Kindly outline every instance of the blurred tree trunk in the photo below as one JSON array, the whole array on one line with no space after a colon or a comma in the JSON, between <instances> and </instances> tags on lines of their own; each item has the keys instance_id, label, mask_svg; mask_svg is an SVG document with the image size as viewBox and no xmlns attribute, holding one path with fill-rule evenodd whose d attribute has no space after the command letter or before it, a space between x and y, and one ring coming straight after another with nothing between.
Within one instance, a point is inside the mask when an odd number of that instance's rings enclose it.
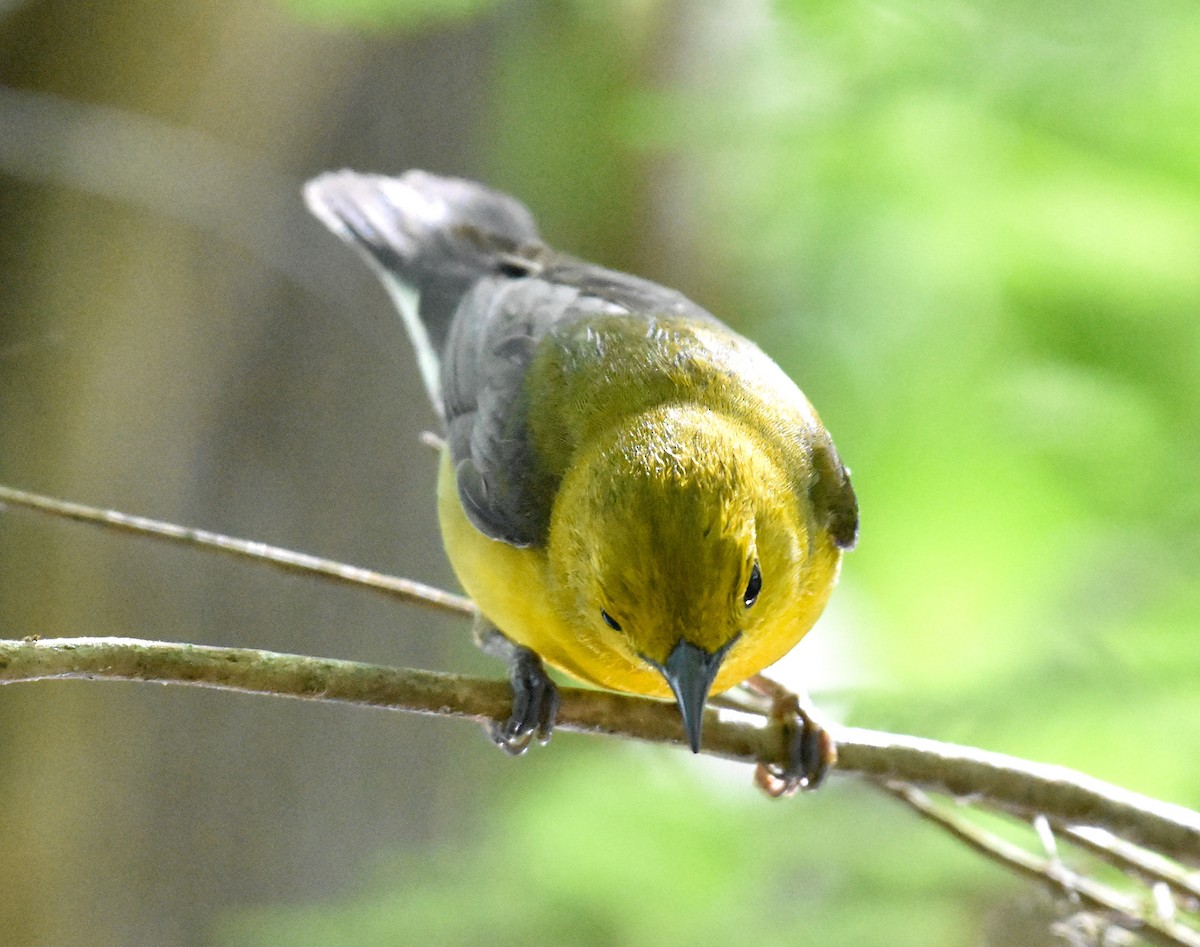
<instances>
[{"instance_id":1,"label":"blurred tree trunk","mask_svg":"<svg viewBox=\"0 0 1200 947\"><path fill-rule=\"evenodd\" d=\"M161 4L144 1L118 5L30 5L0 19L4 86L53 94L40 100L57 119L38 130L54 161L7 159L0 199L7 227L0 320L0 478L25 487L305 549L451 586L432 512L433 459L414 446L420 428L432 425L403 338L370 274L305 216L297 189L304 177L333 165L394 172L410 166L483 177L518 190L538 211L548 237L617 266L636 266L649 213L643 162L618 146L623 99L653 72L634 33L610 45L591 42L593 24L555 3L503 8L490 19L408 37L316 31L290 20L278 6L240 2ZM199 943L221 911L256 902L327 898L352 882L379 853L451 831L468 833L487 782L501 765L483 739L452 724L219 695L104 685L64 684L0 692L0 788L7 810L0 838L0 926L7 944ZM0 520L0 625L5 635L124 634L253 646L436 667L491 667L471 652L465 627L340 590L8 512Z\"/></svg>"}]
</instances>

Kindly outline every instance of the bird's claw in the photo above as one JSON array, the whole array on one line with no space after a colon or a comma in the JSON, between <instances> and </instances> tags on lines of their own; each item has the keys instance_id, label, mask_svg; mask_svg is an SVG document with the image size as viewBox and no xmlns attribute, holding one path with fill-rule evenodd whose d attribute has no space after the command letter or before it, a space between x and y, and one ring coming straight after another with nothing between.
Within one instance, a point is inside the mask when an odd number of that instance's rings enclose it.
<instances>
[{"instance_id":1,"label":"bird's claw","mask_svg":"<svg viewBox=\"0 0 1200 947\"><path fill-rule=\"evenodd\" d=\"M535 738L542 746L549 741L556 721L560 702L557 687L547 674L540 659L532 650L516 645L510 659L510 681L513 695L512 712L505 721L489 721L487 725L488 734L497 747L513 757L524 754Z\"/></svg>"},{"instance_id":2,"label":"bird's claw","mask_svg":"<svg viewBox=\"0 0 1200 947\"><path fill-rule=\"evenodd\" d=\"M818 723L796 694L781 688L772 695L771 719L780 725L785 747L785 763L759 761L755 773L755 784L765 793L773 798L793 796L798 790L810 791L817 788L836 762L837 756L836 746L830 732Z\"/></svg>"}]
</instances>

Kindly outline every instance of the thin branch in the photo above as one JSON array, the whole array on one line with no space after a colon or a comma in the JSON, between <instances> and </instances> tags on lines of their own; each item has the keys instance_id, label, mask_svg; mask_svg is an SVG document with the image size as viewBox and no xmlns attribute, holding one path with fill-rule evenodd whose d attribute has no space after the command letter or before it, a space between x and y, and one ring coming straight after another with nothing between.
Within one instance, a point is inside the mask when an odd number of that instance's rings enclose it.
<instances>
[{"instance_id":1,"label":"thin branch","mask_svg":"<svg viewBox=\"0 0 1200 947\"><path fill-rule=\"evenodd\" d=\"M1179 866L1155 853L1129 843L1105 830L1089 827L1069 828L1063 831L1071 842L1124 872L1149 884L1162 883L1177 896L1189 904L1193 910L1200 905L1200 877L1183 869Z\"/></svg>"},{"instance_id":2,"label":"thin branch","mask_svg":"<svg viewBox=\"0 0 1200 947\"><path fill-rule=\"evenodd\" d=\"M508 681L480 679L434 671L388 667L252 649L218 647L127 638L79 638L43 639L33 637L20 640L0 639L0 684L71 679L131 681L189 685L264 695L324 701L483 721L508 717L513 697ZM601 691L561 687L562 702L557 725L558 730L623 737L658 743L687 745L680 718L672 703ZM705 719L706 752L749 763L764 755L771 759L783 752L776 735L756 727L719 720L711 709Z\"/></svg>"},{"instance_id":3,"label":"thin branch","mask_svg":"<svg viewBox=\"0 0 1200 947\"><path fill-rule=\"evenodd\" d=\"M1136 843L1191 864L1200 865L1200 813L1180 806L1157 800L1058 765L1037 763L1006 755L919 738L844 727L836 732L840 769L851 769L885 781L897 781L963 800L984 801L1004 811L1030 820L1042 813L1057 826L1086 825L1102 827Z\"/></svg>"},{"instance_id":4,"label":"thin branch","mask_svg":"<svg viewBox=\"0 0 1200 947\"><path fill-rule=\"evenodd\" d=\"M49 497L0 485L0 504L10 504L72 520L213 551L273 566L284 571L300 573L375 591L405 603L463 615L474 615L474 605L467 599L418 582L259 542L232 537L206 530L188 527Z\"/></svg>"},{"instance_id":5,"label":"thin branch","mask_svg":"<svg viewBox=\"0 0 1200 947\"><path fill-rule=\"evenodd\" d=\"M507 682L262 651L112 638L0 641L0 682L9 683L68 678L127 680L185 684L485 720L506 718L512 703ZM831 732L839 748L838 770L903 782L935 792L980 799L1017 814L1044 813L1055 822L1100 826L1186 862L1200 863L1200 814L1146 797L1066 769L929 740L853 728L834 727ZM558 729L678 745L685 743L679 715L670 703L608 692L563 687ZM711 707L705 717L705 752L743 762L783 763L784 746L780 728L739 720L724 719Z\"/></svg>"},{"instance_id":6,"label":"thin branch","mask_svg":"<svg viewBox=\"0 0 1200 947\"><path fill-rule=\"evenodd\" d=\"M1144 912L1138 899L1071 870L1056 858L1039 857L979 827L943 806L935 804L924 792L899 783L878 780L880 787L926 819L934 823L977 852L1009 869L1021 874L1109 916L1120 926L1133 931L1151 943L1176 947L1200 947L1200 933L1164 918Z\"/></svg>"}]
</instances>

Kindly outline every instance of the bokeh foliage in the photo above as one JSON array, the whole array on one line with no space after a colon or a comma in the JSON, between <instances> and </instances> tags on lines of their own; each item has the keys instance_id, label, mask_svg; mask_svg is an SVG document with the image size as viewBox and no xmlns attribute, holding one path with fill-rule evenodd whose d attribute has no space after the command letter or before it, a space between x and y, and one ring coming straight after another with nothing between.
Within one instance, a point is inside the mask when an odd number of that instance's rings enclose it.
<instances>
[{"instance_id":1,"label":"bokeh foliage","mask_svg":"<svg viewBox=\"0 0 1200 947\"><path fill-rule=\"evenodd\" d=\"M692 293L773 352L820 406L854 472L863 507L862 547L849 558L838 602L816 635L843 635L846 716L860 724L906 730L1062 763L1184 803L1200 803L1200 739L1200 542L1200 176L1200 11L1190 4L960 2L937 6L895 0L885 3L778 2L768 7L538 3L508 22L493 106L496 177L536 207L555 242L627 266L619 248L588 246L589 191L570 179L599 147L609 161L669 165L691 191L661 230L695 260ZM348 904L234 926L298 942L383 943L397 929L437 942L556 940L586 943L772 942L962 944L982 938L981 914L1005 898L1006 882L930 832L876 815L883 802L845 790L773 808L704 787L667 760L600 748L548 772L485 820L473 844L429 855L419 886L387 887ZM634 218L651 199L607 193L602 180L594 193ZM361 7L324 4L328 19L358 18ZM656 267L654 246L638 246L642 271ZM1001 923L992 943L1022 942ZM378 15L407 16L408 5L394 2Z\"/></svg>"},{"instance_id":2,"label":"bokeh foliage","mask_svg":"<svg viewBox=\"0 0 1200 947\"><path fill-rule=\"evenodd\" d=\"M260 913L234 919L222 929L222 944L286 943L302 947L330 944L382 945L405 941L458 945L552 943L602 945L729 943L962 944L972 940L974 919L963 907L978 899L980 890L1011 889L996 872L946 840L930 839L924 827L912 822L894 826L890 807L854 792L815 798L803 814L746 793L744 783L715 768L698 780L667 753L603 745L578 753L547 782L502 799L477 835L432 853L404 855L379 869L364 893L345 903Z\"/></svg>"}]
</instances>

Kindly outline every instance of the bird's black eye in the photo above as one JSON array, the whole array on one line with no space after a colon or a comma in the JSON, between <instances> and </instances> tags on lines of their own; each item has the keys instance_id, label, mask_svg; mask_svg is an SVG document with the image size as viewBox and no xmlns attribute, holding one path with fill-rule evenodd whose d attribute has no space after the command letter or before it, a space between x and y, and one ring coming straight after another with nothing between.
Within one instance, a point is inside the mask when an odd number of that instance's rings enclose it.
<instances>
[{"instance_id":1,"label":"bird's black eye","mask_svg":"<svg viewBox=\"0 0 1200 947\"><path fill-rule=\"evenodd\" d=\"M754 605L760 593L762 584L761 571L757 559L753 565L751 574L743 596L743 601L746 609Z\"/></svg>"},{"instance_id":2,"label":"bird's black eye","mask_svg":"<svg viewBox=\"0 0 1200 947\"><path fill-rule=\"evenodd\" d=\"M621 625L605 610L601 608L601 617L608 626L615 631L619 632L623 631Z\"/></svg>"}]
</instances>

